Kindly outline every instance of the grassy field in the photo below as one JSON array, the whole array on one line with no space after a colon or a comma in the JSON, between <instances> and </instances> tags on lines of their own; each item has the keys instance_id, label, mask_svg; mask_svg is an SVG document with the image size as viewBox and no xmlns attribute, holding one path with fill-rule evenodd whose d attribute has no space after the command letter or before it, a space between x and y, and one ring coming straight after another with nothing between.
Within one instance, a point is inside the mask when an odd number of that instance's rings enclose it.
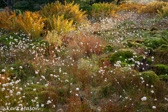
<instances>
[{"instance_id":1,"label":"grassy field","mask_svg":"<svg viewBox=\"0 0 168 112\"><path fill-rule=\"evenodd\" d=\"M34 12L27 11L23 12L18 10L9 14L9 8L0 13L0 111L9 111L13 112L17 111L58 112L168 112L168 2L151 2L146 4L132 3L117 5L110 3L96 3L91 6L84 6L82 11L78 4L70 3L63 4L56 2L46 5L41 10Z\"/></svg>"}]
</instances>

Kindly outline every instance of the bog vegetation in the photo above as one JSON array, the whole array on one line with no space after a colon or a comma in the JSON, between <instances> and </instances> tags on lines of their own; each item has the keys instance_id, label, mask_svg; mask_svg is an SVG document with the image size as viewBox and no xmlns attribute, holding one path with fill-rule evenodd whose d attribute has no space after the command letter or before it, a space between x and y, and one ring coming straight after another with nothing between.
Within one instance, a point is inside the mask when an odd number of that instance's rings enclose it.
<instances>
[{"instance_id":1,"label":"bog vegetation","mask_svg":"<svg viewBox=\"0 0 168 112\"><path fill-rule=\"evenodd\" d=\"M135 3L131 2L118 5L114 3L95 3L91 5L83 4L79 4L72 2L63 4L57 1L52 3L47 4L39 10L34 12L17 10L11 11L7 8L0 13L0 111L20 111L30 111L30 106L34 111L55 112L130 112L164 112L168 111L168 2L156 1L145 3ZM11 108L13 107L20 107L18 108Z\"/></svg>"}]
</instances>

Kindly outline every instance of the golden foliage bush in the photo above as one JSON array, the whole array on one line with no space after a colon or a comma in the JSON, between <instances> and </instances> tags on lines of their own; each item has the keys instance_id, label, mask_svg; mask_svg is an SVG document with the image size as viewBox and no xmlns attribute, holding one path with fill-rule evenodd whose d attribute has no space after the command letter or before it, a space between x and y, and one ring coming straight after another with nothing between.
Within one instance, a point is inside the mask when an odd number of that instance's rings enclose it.
<instances>
[{"instance_id":1,"label":"golden foliage bush","mask_svg":"<svg viewBox=\"0 0 168 112\"><path fill-rule=\"evenodd\" d=\"M79 24L81 22L85 21L85 19L87 15L85 15L85 12L79 9L79 5L78 4L74 4L74 2L70 3L66 3L65 1L65 5L61 4L59 1L55 1L57 2L53 3L45 5L46 6L39 11L41 13L39 14L46 18L49 18L53 16L54 14L57 17L63 15L64 15L64 19L73 20L73 24Z\"/></svg>"},{"instance_id":2,"label":"golden foliage bush","mask_svg":"<svg viewBox=\"0 0 168 112\"><path fill-rule=\"evenodd\" d=\"M75 28L73 26L73 20L69 21L66 19L64 19L64 15L56 17L57 16L53 15L52 18L47 18L47 21L51 30L52 31L48 31L48 33L46 37L46 39L48 42L57 46L61 46L63 42L62 43L63 36L70 32L71 31L75 30Z\"/></svg>"},{"instance_id":3,"label":"golden foliage bush","mask_svg":"<svg viewBox=\"0 0 168 112\"><path fill-rule=\"evenodd\" d=\"M166 6L162 7L163 8L159 11L157 12L163 17L168 17L168 3Z\"/></svg>"},{"instance_id":4,"label":"golden foliage bush","mask_svg":"<svg viewBox=\"0 0 168 112\"><path fill-rule=\"evenodd\" d=\"M147 6L143 7L140 7L142 8L138 11L141 13L158 13L158 11L161 11L163 7L166 7L164 6L168 5L168 3L167 2L159 1L153 1L155 2L151 2L145 5Z\"/></svg>"},{"instance_id":5,"label":"golden foliage bush","mask_svg":"<svg viewBox=\"0 0 168 112\"><path fill-rule=\"evenodd\" d=\"M61 46L62 44L62 36L57 34L59 33L55 30L51 30L53 31L48 31L48 33L45 39L51 44L53 44L57 46Z\"/></svg>"},{"instance_id":6,"label":"golden foliage bush","mask_svg":"<svg viewBox=\"0 0 168 112\"><path fill-rule=\"evenodd\" d=\"M23 13L23 15L20 14L20 16L19 14L16 21L17 23L20 27L23 32L29 35L30 35L30 37L38 39L40 36L43 30L44 24L45 23L43 23L45 19L44 19L37 13L35 13L27 11Z\"/></svg>"},{"instance_id":7,"label":"golden foliage bush","mask_svg":"<svg viewBox=\"0 0 168 112\"><path fill-rule=\"evenodd\" d=\"M15 12L11 12L11 15L9 9L4 10L6 11L0 12L0 27L1 27L8 30L13 31L17 31L18 29L18 27L15 21L16 21L17 17Z\"/></svg>"},{"instance_id":8,"label":"golden foliage bush","mask_svg":"<svg viewBox=\"0 0 168 112\"><path fill-rule=\"evenodd\" d=\"M72 31L76 29L74 28L73 27L73 20L69 21L66 19L64 19L64 15L58 16L57 18L54 14L52 18L48 18L49 25L51 28L51 30L56 30L58 34L64 34L70 32L68 31Z\"/></svg>"},{"instance_id":9,"label":"golden foliage bush","mask_svg":"<svg viewBox=\"0 0 168 112\"><path fill-rule=\"evenodd\" d=\"M90 16L95 17L105 17L118 16L115 14L118 9L117 5L110 3L106 3L102 2L104 3L95 3L92 5L92 9L91 14Z\"/></svg>"},{"instance_id":10,"label":"golden foliage bush","mask_svg":"<svg viewBox=\"0 0 168 112\"><path fill-rule=\"evenodd\" d=\"M121 4L119 7L118 11L124 10L131 11L135 11L139 13L159 13L162 17L166 17L168 14L168 4L167 2L159 1L152 1L154 2L150 2L146 4L134 3Z\"/></svg>"},{"instance_id":11,"label":"golden foliage bush","mask_svg":"<svg viewBox=\"0 0 168 112\"><path fill-rule=\"evenodd\" d=\"M137 11L142 8L145 7L145 4L135 3L128 3L126 4L122 4L120 5L118 10L122 10L133 11Z\"/></svg>"}]
</instances>

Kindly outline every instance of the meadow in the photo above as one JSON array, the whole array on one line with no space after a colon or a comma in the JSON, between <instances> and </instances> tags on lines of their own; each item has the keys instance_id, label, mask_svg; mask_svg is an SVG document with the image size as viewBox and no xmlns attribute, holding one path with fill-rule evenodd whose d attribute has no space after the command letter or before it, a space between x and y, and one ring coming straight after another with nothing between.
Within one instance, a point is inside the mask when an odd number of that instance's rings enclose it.
<instances>
[{"instance_id":1,"label":"meadow","mask_svg":"<svg viewBox=\"0 0 168 112\"><path fill-rule=\"evenodd\" d=\"M0 13L0 111L9 112L22 111L31 112L29 111L46 112L168 112L168 2L158 1L150 2L145 4L139 3L123 3L119 5L112 3L95 3L91 5L79 4L72 2L63 4L57 1L52 3L47 4L38 11L23 11L19 10L11 11L7 8Z\"/></svg>"}]
</instances>

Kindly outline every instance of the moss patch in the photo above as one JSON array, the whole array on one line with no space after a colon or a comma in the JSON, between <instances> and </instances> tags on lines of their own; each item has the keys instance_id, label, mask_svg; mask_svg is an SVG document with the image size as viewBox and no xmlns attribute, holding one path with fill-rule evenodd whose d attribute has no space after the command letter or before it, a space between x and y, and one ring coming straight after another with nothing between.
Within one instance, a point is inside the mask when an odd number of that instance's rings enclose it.
<instances>
[{"instance_id":1,"label":"moss patch","mask_svg":"<svg viewBox=\"0 0 168 112\"><path fill-rule=\"evenodd\" d=\"M163 39L155 37L153 37L149 38L145 39L145 40L142 44L148 47L152 47L151 48L155 49L162 45L162 44L166 44L166 43Z\"/></svg>"},{"instance_id":2,"label":"moss patch","mask_svg":"<svg viewBox=\"0 0 168 112\"><path fill-rule=\"evenodd\" d=\"M104 53L108 53L113 51L114 50L113 46L109 45L107 46L105 46L104 49Z\"/></svg>"},{"instance_id":3,"label":"moss patch","mask_svg":"<svg viewBox=\"0 0 168 112\"><path fill-rule=\"evenodd\" d=\"M143 74L142 75L144 79L145 83L150 84L156 85L158 81L159 82L160 82L159 78L154 71L146 71L141 73Z\"/></svg>"},{"instance_id":4,"label":"moss patch","mask_svg":"<svg viewBox=\"0 0 168 112\"><path fill-rule=\"evenodd\" d=\"M127 42L128 47L142 47L142 44L138 43L140 41L137 42L131 39L129 39L125 42Z\"/></svg>"},{"instance_id":5,"label":"moss patch","mask_svg":"<svg viewBox=\"0 0 168 112\"><path fill-rule=\"evenodd\" d=\"M131 58L135 55L133 53L135 52L131 49L120 49L120 50L108 56L110 61L112 61L110 62L114 64L116 61L120 61L124 62L126 58L127 59ZM132 63L130 62L132 61L128 62L128 63Z\"/></svg>"},{"instance_id":6,"label":"moss patch","mask_svg":"<svg viewBox=\"0 0 168 112\"><path fill-rule=\"evenodd\" d=\"M136 60L137 61L144 62L145 63L152 64L152 60L151 59L146 57L147 56L141 55L137 57Z\"/></svg>"},{"instance_id":7,"label":"moss patch","mask_svg":"<svg viewBox=\"0 0 168 112\"><path fill-rule=\"evenodd\" d=\"M159 78L164 81L168 81L168 75L160 75Z\"/></svg>"},{"instance_id":8,"label":"moss patch","mask_svg":"<svg viewBox=\"0 0 168 112\"><path fill-rule=\"evenodd\" d=\"M164 44L162 45L157 49L155 50L154 51L155 62L159 64L168 64L168 60L167 62L168 56L168 45Z\"/></svg>"},{"instance_id":9,"label":"moss patch","mask_svg":"<svg viewBox=\"0 0 168 112\"><path fill-rule=\"evenodd\" d=\"M153 72L154 70L156 74L159 75L164 74L168 74L168 66L167 66L163 64L157 64L152 66Z\"/></svg>"}]
</instances>

